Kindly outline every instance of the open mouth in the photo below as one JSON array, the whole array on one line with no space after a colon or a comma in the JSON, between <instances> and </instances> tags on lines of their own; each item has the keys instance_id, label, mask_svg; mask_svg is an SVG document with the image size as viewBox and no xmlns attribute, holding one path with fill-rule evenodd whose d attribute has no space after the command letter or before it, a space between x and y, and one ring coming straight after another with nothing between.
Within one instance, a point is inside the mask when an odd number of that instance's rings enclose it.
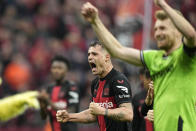
<instances>
[{"instance_id":1,"label":"open mouth","mask_svg":"<svg viewBox=\"0 0 196 131\"><path fill-rule=\"evenodd\" d=\"M163 36L159 36L158 38L157 36L157 41L164 41L165 39L165 37Z\"/></svg>"},{"instance_id":2,"label":"open mouth","mask_svg":"<svg viewBox=\"0 0 196 131\"><path fill-rule=\"evenodd\" d=\"M88 63L90 64L91 69L95 69L96 68L96 64L92 62Z\"/></svg>"}]
</instances>

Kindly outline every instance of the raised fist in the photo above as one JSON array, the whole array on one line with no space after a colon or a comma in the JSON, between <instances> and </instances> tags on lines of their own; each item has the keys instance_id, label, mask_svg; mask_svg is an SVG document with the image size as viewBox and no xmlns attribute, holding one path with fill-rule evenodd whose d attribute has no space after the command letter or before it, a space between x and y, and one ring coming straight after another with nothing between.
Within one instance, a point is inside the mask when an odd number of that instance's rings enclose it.
<instances>
[{"instance_id":1,"label":"raised fist","mask_svg":"<svg viewBox=\"0 0 196 131\"><path fill-rule=\"evenodd\" d=\"M84 16L85 20L91 23L93 23L98 16L98 9L90 3L89 2L85 2L87 3L83 4L81 11L82 15Z\"/></svg>"}]
</instances>

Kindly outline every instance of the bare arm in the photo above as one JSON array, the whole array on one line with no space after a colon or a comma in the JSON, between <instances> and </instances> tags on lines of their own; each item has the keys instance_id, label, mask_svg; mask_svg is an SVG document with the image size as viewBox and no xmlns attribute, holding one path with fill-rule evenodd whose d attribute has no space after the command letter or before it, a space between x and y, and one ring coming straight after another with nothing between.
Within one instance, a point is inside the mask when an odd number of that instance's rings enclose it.
<instances>
[{"instance_id":1,"label":"bare arm","mask_svg":"<svg viewBox=\"0 0 196 131\"><path fill-rule=\"evenodd\" d=\"M94 103L92 102L89 107L89 109L93 115L103 115L110 118L114 120L121 121L132 121L133 119L133 112L131 103L123 103L119 105L119 108L111 109L109 109L101 107L96 103Z\"/></svg>"},{"instance_id":2,"label":"bare arm","mask_svg":"<svg viewBox=\"0 0 196 131\"><path fill-rule=\"evenodd\" d=\"M120 105L119 108L113 109L108 109L108 114L104 114L111 118L115 120L122 121L132 121L133 119L133 114L132 107L131 103L124 103Z\"/></svg>"},{"instance_id":3,"label":"bare arm","mask_svg":"<svg viewBox=\"0 0 196 131\"><path fill-rule=\"evenodd\" d=\"M83 112L75 113L69 113L65 110L61 110L57 111L56 118L57 116L57 121L60 122L69 122L67 121L72 122L87 123L89 123L96 122L97 118L96 120L96 116L91 114L88 108L87 110L81 111Z\"/></svg>"},{"instance_id":4,"label":"bare arm","mask_svg":"<svg viewBox=\"0 0 196 131\"><path fill-rule=\"evenodd\" d=\"M82 9L82 13L85 19L89 22L90 22L99 39L103 43L105 47L112 56L114 57L135 65L142 66L141 60L140 57L140 51L136 49L126 47L122 46L112 34L106 28L103 24L98 15L98 11L97 8L96 8L88 2L87 3L83 5Z\"/></svg>"},{"instance_id":5,"label":"bare arm","mask_svg":"<svg viewBox=\"0 0 196 131\"><path fill-rule=\"evenodd\" d=\"M166 0L155 0L155 4L156 4L166 12L178 30L184 35L186 39L185 44L189 47L196 47L196 32L194 28L184 17L180 15L172 8L164 1Z\"/></svg>"}]
</instances>

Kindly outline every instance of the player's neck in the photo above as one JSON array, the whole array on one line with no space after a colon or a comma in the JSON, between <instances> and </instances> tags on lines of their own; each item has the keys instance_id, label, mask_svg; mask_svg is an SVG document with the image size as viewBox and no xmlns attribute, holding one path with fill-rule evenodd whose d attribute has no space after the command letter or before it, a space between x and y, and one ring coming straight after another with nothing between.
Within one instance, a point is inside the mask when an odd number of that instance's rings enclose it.
<instances>
[{"instance_id":1,"label":"player's neck","mask_svg":"<svg viewBox=\"0 0 196 131\"><path fill-rule=\"evenodd\" d=\"M181 44L181 42L179 40L175 42L175 44L169 49L164 51L166 51L166 54L164 55L168 56L177 49L180 48Z\"/></svg>"},{"instance_id":2,"label":"player's neck","mask_svg":"<svg viewBox=\"0 0 196 131\"><path fill-rule=\"evenodd\" d=\"M107 76L108 73L112 70L113 66L111 63L110 65L106 66L105 69L101 75L98 76L101 78L105 78L103 77Z\"/></svg>"},{"instance_id":3,"label":"player's neck","mask_svg":"<svg viewBox=\"0 0 196 131\"><path fill-rule=\"evenodd\" d=\"M60 85L64 82L66 81L65 77L59 80L56 80L56 85Z\"/></svg>"}]
</instances>

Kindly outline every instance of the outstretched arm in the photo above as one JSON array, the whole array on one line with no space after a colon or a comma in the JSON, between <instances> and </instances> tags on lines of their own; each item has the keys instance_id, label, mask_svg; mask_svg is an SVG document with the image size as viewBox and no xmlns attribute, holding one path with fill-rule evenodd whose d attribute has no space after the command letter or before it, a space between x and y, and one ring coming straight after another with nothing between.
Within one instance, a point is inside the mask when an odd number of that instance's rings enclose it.
<instances>
[{"instance_id":1,"label":"outstretched arm","mask_svg":"<svg viewBox=\"0 0 196 131\"><path fill-rule=\"evenodd\" d=\"M129 63L137 65L142 66L142 64L140 58L140 51L136 49L130 48L125 47L120 44L117 40L106 28L103 24L98 15L98 11L96 7L95 7L91 4L88 2L84 4L82 8L82 14L86 20L86 21L90 22L99 39L103 44L110 54L114 57L120 59Z\"/></svg>"},{"instance_id":2,"label":"outstretched arm","mask_svg":"<svg viewBox=\"0 0 196 131\"><path fill-rule=\"evenodd\" d=\"M111 109L104 108L98 105L100 104L97 103L91 102L89 108L89 109L91 113L91 114L96 115L101 115L114 119L112 120L123 121L132 121L133 119L133 114L132 107L131 103L123 103L119 105L119 108Z\"/></svg>"},{"instance_id":3,"label":"outstretched arm","mask_svg":"<svg viewBox=\"0 0 196 131\"><path fill-rule=\"evenodd\" d=\"M65 110L61 110L57 111L56 117L58 122L62 122L64 123L69 121L70 122L88 123L91 123L96 121L96 116L91 114L89 109L83 111L82 112L76 113L69 113Z\"/></svg>"},{"instance_id":4,"label":"outstretched arm","mask_svg":"<svg viewBox=\"0 0 196 131\"><path fill-rule=\"evenodd\" d=\"M156 5L157 5L161 8L167 13L169 17L172 21L176 27L185 37L186 38L185 43L188 47L196 47L196 32L194 28L184 17L179 14L171 7L164 1L166 0L154 0Z\"/></svg>"}]
</instances>

